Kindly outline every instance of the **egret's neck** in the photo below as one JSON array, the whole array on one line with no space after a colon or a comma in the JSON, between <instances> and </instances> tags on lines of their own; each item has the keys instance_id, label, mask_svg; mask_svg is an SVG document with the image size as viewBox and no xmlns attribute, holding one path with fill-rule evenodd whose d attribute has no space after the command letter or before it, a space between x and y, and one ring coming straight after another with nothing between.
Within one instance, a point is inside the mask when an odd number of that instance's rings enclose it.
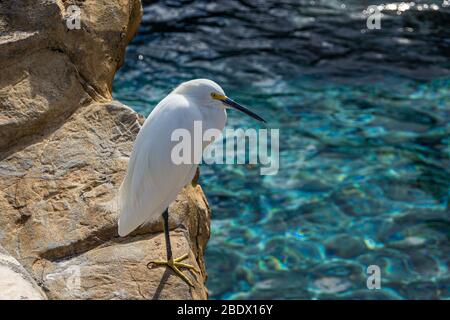
<instances>
[{"instance_id":1,"label":"egret's neck","mask_svg":"<svg viewBox=\"0 0 450 320\"><path fill-rule=\"evenodd\" d=\"M225 108L223 108L216 106L206 106L204 107L200 107L199 109L203 116L203 130L211 129L211 128L220 130L221 131L224 129L227 118L227 116Z\"/></svg>"}]
</instances>

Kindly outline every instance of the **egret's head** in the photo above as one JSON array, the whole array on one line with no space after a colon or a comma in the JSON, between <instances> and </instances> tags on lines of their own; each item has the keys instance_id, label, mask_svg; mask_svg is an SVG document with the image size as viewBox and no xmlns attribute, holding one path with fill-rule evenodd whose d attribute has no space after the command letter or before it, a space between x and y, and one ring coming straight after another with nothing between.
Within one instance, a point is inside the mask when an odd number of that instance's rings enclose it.
<instances>
[{"instance_id":1,"label":"egret's head","mask_svg":"<svg viewBox=\"0 0 450 320\"><path fill-rule=\"evenodd\" d=\"M174 91L174 93L180 94L194 98L200 102L205 106L209 106L223 108L230 108L238 110L260 121L266 122L265 120L254 113L226 96L222 88L218 84L213 81L206 79L197 79L185 82L178 86Z\"/></svg>"}]
</instances>

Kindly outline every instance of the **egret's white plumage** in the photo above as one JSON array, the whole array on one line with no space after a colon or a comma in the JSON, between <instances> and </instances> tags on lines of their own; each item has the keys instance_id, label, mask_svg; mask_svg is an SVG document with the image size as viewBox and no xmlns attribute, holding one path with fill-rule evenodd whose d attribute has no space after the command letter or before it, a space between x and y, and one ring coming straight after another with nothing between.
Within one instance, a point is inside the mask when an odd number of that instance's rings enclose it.
<instances>
[{"instance_id":1,"label":"egret's white plumage","mask_svg":"<svg viewBox=\"0 0 450 320\"><path fill-rule=\"evenodd\" d=\"M211 98L212 92L224 97L224 93L219 85L210 80L199 79L183 83L162 100L149 115L136 138L130 159L126 176L119 190L119 207L120 213L119 224L119 236L125 236L143 224L150 222L158 218L176 197L183 187L192 181L198 166L197 164L174 164L171 158L172 149L179 142L171 140L171 136L175 129L187 129L193 137L194 121L202 121L203 130L214 128L222 131L226 121L226 113L224 104L219 100ZM203 144L203 148L207 146Z\"/></svg>"},{"instance_id":2,"label":"egret's white plumage","mask_svg":"<svg viewBox=\"0 0 450 320\"><path fill-rule=\"evenodd\" d=\"M120 213L118 228L119 236L125 236L140 226L163 216L167 260L152 260L146 265L166 266L170 268L189 285L193 287L193 282L181 272L180 268L189 269L196 273L201 272L194 266L181 261L190 258L188 253L177 258L173 257L170 240L168 207L184 186L192 181L198 166L196 159L201 155L194 153L203 151L209 142L197 141L194 128L197 121L201 121L201 138L204 131L211 129L221 132L224 128L227 117L225 107L237 109L258 120L264 121L262 118L225 96L220 86L210 80L204 79L199 79L183 83L173 91L158 104L147 119L139 132L133 147L125 179L120 187L118 201ZM180 142L172 140L172 135L178 128L189 132L191 138L190 142L192 161L180 164L172 158L174 147Z\"/></svg>"}]
</instances>

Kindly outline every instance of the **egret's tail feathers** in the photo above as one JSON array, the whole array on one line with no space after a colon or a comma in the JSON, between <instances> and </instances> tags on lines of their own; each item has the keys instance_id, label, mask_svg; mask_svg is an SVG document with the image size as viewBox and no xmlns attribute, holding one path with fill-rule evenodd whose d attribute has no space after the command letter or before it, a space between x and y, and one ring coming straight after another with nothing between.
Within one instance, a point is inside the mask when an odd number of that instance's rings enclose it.
<instances>
[{"instance_id":1,"label":"egret's tail feathers","mask_svg":"<svg viewBox=\"0 0 450 320\"><path fill-rule=\"evenodd\" d=\"M132 212L129 211L134 209L128 205L126 196L127 192L127 182L125 178L119 190L118 203L119 216L118 225L118 232L119 236L124 237L126 236L138 227L140 225L135 225L136 223L133 218Z\"/></svg>"},{"instance_id":2,"label":"egret's tail feathers","mask_svg":"<svg viewBox=\"0 0 450 320\"><path fill-rule=\"evenodd\" d=\"M159 218L165 209L167 209L170 204L176 197L176 193L164 201L163 201L157 206L153 205L154 202L145 202L141 203L136 199L132 200L131 194L127 194L126 187L122 185L119 192L119 200L118 206L120 214L118 222L118 230L119 236L124 237L126 236L141 226L152 223Z\"/></svg>"},{"instance_id":3,"label":"egret's tail feathers","mask_svg":"<svg viewBox=\"0 0 450 320\"><path fill-rule=\"evenodd\" d=\"M120 218L119 217L118 226L118 233L120 237L124 237L131 233L133 231L138 227L134 228L129 224L125 224L123 221L125 220Z\"/></svg>"}]
</instances>

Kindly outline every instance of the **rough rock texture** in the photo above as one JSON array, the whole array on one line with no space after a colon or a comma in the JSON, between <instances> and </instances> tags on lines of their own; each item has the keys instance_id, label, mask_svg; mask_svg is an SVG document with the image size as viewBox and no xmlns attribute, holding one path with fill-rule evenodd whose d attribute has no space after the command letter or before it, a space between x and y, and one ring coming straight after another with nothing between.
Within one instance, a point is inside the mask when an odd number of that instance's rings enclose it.
<instances>
[{"instance_id":1,"label":"rough rock texture","mask_svg":"<svg viewBox=\"0 0 450 320\"><path fill-rule=\"evenodd\" d=\"M15 258L10 255L0 246L0 300L10 299L21 300L45 300L46 296L28 273Z\"/></svg>"},{"instance_id":2,"label":"rough rock texture","mask_svg":"<svg viewBox=\"0 0 450 320\"><path fill-rule=\"evenodd\" d=\"M140 21L142 10L140 0L88 0L84 1L16 0L0 1L0 66L2 73L0 80L0 103L2 107L0 118L0 152L11 148L11 144L16 144L51 124L58 125L80 106L86 105L93 101L106 101L111 99L111 88L115 72L123 61L125 47L134 34ZM79 5L81 12L81 29L68 30L67 23L70 17L66 10L72 4Z\"/></svg>"},{"instance_id":3,"label":"rough rock texture","mask_svg":"<svg viewBox=\"0 0 450 320\"><path fill-rule=\"evenodd\" d=\"M200 267L201 275L186 272L194 281L195 287L191 288L170 271L163 268L147 269L148 260L166 257L161 221L124 238L117 236L117 215L115 203L118 188L123 178L133 141L144 119L127 107L111 99L111 85L115 72L123 60L125 47L136 31L143 10L139 0L68 1L32 0L10 0L0 2L0 151L0 244L23 265L45 292L49 299L207 299L203 254L209 235L210 210L200 186L194 183L183 190L170 208L172 244L175 256L190 252L188 262ZM67 30L65 18L67 6L76 3L81 9L81 30Z\"/></svg>"}]
</instances>

